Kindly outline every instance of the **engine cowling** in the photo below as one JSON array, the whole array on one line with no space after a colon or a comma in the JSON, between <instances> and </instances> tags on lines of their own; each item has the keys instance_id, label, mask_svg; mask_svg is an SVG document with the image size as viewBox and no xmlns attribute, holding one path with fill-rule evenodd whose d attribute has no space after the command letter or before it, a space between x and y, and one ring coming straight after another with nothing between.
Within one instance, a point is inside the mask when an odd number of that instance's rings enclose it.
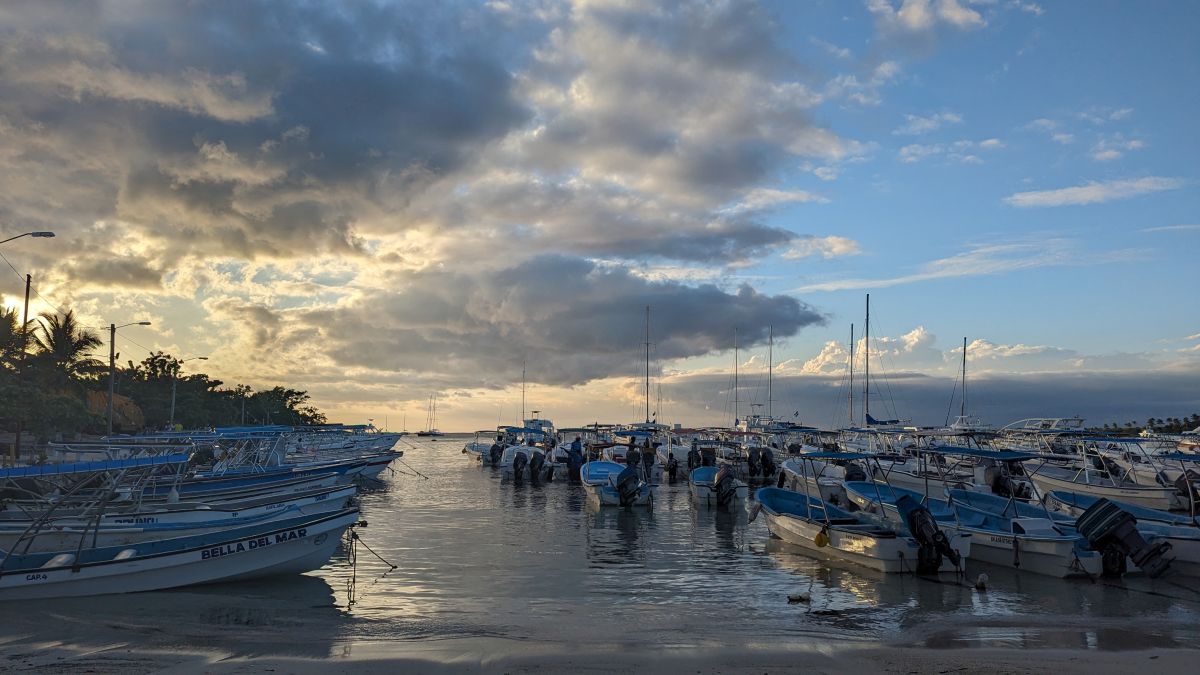
<instances>
[{"instance_id":1,"label":"engine cowling","mask_svg":"<svg viewBox=\"0 0 1200 675\"><path fill-rule=\"evenodd\" d=\"M542 473L545 465L545 456L543 452L535 450L529 460L528 467L531 479L538 480L542 477Z\"/></svg>"},{"instance_id":2,"label":"engine cowling","mask_svg":"<svg viewBox=\"0 0 1200 675\"><path fill-rule=\"evenodd\" d=\"M621 506L629 506L635 503L639 495L641 483L637 469L627 466L617 477L614 487L618 494L619 502Z\"/></svg>"},{"instance_id":3,"label":"engine cowling","mask_svg":"<svg viewBox=\"0 0 1200 675\"><path fill-rule=\"evenodd\" d=\"M773 451L768 448L764 448L761 454L761 462L762 474L766 479L773 475L777 469L777 467L775 463Z\"/></svg>"},{"instance_id":4,"label":"engine cowling","mask_svg":"<svg viewBox=\"0 0 1200 675\"><path fill-rule=\"evenodd\" d=\"M756 447L751 447L748 452L747 457L747 474L752 477L759 475L760 469L761 454L759 449Z\"/></svg>"},{"instance_id":5,"label":"engine cowling","mask_svg":"<svg viewBox=\"0 0 1200 675\"><path fill-rule=\"evenodd\" d=\"M1171 543L1163 541L1153 545L1147 542L1136 529L1136 518L1108 500L1101 497L1076 520L1076 527L1094 549L1101 552L1105 559L1105 574L1120 574L1127 556L1151 578L1158 578L1168 569L1172 559L1165 556L1171 550Z\"/></svg>"},{"instance_id":6,"label":"engine cowling","mask_svg":"<svg viewBox=\"0 0 1200 675\"><path fill-rule=\"evenodd\" d=\"M733 476L727 467L721 467L714 476L713 482L714 490L716 494L716 501L718 506L725 506L732 502L736 496L736 487Z\"/></svg>"},{"instance_id":7,"label":"engine cowling","mask_svg":"<svg viewBox=\"0 0 1200 675\"><path fill-rule=\"evenodd\" d=\"M902 495L896 501L896 505L911 534L919 545L917 567L917 574L935 574L939 571L943 556L956 567L960 565L961 559L959 553L950 545L945 533L941 531L929 510L910 496Z\"/></svg>"},{"instance_id":8,"label":"engine cowling","mask_svg":"<svg viewBox=\"0 0 1200 675\"><path fill-rule=\"evenodd\" d=\"M522 477L529 462L529 458L524 451L519 451L514 454L512 467L514 477L518 478Z\"/></svg>"}]
</instances>

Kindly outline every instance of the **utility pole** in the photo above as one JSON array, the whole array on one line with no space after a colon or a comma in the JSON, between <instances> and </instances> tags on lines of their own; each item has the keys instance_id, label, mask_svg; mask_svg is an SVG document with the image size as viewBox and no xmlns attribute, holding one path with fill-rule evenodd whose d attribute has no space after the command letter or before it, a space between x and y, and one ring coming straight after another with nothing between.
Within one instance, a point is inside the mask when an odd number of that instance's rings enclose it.
<instances>
[{"instance_id":1,"label":"utility pole","mask_svg":"<svg viewBox=\"0 0 1200 675\"><path fill-rule=\"evenodd\" d=\"M113 415L114 399L115 377L115 339L116 327L115 323L110 323L110 372L107 403L107 431L106 436L111 437L113 432Z\"/></svg>"}]
</instances>

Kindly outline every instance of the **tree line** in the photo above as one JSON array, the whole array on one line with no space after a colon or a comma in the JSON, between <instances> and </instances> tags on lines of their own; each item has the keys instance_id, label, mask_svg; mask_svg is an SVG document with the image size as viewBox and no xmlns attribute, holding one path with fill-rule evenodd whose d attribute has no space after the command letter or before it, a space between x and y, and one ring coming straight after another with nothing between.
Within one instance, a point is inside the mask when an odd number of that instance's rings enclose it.
<instances>
[{"instance_id":1,"label":"tree line","mask_svg":"<svg viewBox=\"0 0 1200 675\"><path fill-rule=\"evenodd\" d=\"M105 344L98 334L79 323L72 310L61 313L44 313L23 327L16 309L0 308L0 428L12 432L19 427L42 443L61 433L105 434L107 424L105 411L108 393L109 365L94 355ZM264 423L291 425L324 424L326 416L311 404L308 392L279 386L257 391L243 384L228 385L203 373L181 374L181 360L162 351L152 353L137 364L130 360L116 369L114 406L114 433L167 428L171 413L172 387L175 391L174 422L186 429Z\"/></svg>"},{"instance_id":2,"label":"tree line","mask_svg":"<svg viewBox=\"0 0 1200 675\"><path fill-rule=\"evenodd\" d=\"M1133 420L1123 423L1108 423L1094 430L1120 434L1133 434L1145 429L1158 433L1175 434L1200 428L1200 414L1193 414L1189 417L1149 418L1143 425Z\"/></svg>"}]
</instances>

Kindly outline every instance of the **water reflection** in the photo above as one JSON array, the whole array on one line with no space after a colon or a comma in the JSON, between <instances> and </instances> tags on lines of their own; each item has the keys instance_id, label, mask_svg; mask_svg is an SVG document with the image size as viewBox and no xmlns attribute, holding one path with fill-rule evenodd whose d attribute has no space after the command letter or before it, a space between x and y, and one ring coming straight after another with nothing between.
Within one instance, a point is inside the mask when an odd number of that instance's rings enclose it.
<instances>
[{"instance_id":1,"label":"water reflection","mask_svg":"<svg viewBox=\"0 0 1200 675\"><path fill-rule=\"evenodd\" d=\"M20 613L0 606L0 632L11 635L49 635L68 625L94 626L98 606L113 616L104 629L107 639L151 646L195 645L239 654L271 653L319 656L340 653L350 642L378 640L384 645L466 637L515 641L525 650L646 645L655 648L721 644L824 644L831 640L881 640L938 647L988 646L1121 648L1121 635L1134 634L1147 645L1200 645L1195 628L1200 617L1195 599L1164 583L1133 579L1120 582L1068 582L969 563L967 580L934 582L817 559L768 535L761 519L750 524L744 509L699 510L689 502L686 482L663 483L653 510L590 507L580 485L505 480L496 469L469 464L459 452L460 442L419 443L406 452L405 461L423 475L385 475L385 488L362 496L365 542L397 570L360 549L356 571L343 555L312 576L254 584L106 599L48 603ZM346 584L353 575L358 579L357 604L346 608ZM985 593L970 584L981 570L992 578ZM788 594L807 594L809 601L789 605Z\"/></svg>"}]
</instances>

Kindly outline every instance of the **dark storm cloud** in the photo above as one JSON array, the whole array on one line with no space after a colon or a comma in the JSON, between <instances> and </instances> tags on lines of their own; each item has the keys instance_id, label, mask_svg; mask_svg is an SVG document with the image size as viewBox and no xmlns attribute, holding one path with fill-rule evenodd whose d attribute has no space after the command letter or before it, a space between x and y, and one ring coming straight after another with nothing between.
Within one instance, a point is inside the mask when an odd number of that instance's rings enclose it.
<instances>
[{"instance_id":1,"label":"dark storm cloud","mask_svg":"<svg viewBox=\"0 0 1200 675\"><path fill-rule=\"evenodd\" d=\"M804 326L823 322L823 316L792 297L763 295L745 285L732 294L711 285L691 287L676 283L647 281L620 268L603 268L582 259L559 256L543 256L488 277L449 272L424 272L397 279L404 293L371 295L349 308L309 312L302 321L321 330L321 347L340 365L418 372L433 367L455 376L458 386L478 386L486 381L483 374L504 374L504 382L519 376L523 359L527 362L530 382L575 386L596 378L635 374L643 367L640 344L644 341L644 307L651 306L651 336L656 361L700 355L731 347L734 327L739 329L743 345L766 340L769 325L781 336L792 335Z\"/></svg>"},{"instance_id":2,"label":"dark storm cloud","mask_svg":"<svg viewBox=\"0 0 1200 675\"><path fill-rule=\"evenodd\" d=\"M1200 373L1194 370L1106 372L1101 371L972 377L968 412L998 427L1020 418L1082 415L1090 425L1134 421L1143 425L1148 417L1182 416L1200 412L1200 390L1196 386ZM959 413L958 403L950 404L955 385L954 379L912 374L894 374L872 394L871 410L878 417L897 415L921 425L942 425ZM848 421L846 384L840 378L824 376L776 376L774 383L775 415L788 417L798 411L797 420L821 426L845 426ZM728 374L679 377L664 385L664 395L687 410L719 409L732 399ZM761 384L748 377L740 395L743 405L766 397ZM861 399L856 408L857 421L861 422Z\"/></svg>"},{"instance_id":3,"label":"dark storm cloud","mask_svg":"<svg viewBox=\"0 0 1200 675\"><path fill-rule=\"evenodd\" d=\"M287 3L212 3L82 4L73 12L59 5L37 3L7 10L0 59L0 130L16 149L0 156L0 171L9 179L37 170L40 184L66 197L48 205L30 185L0 207L12 220L76 222L115 216L140 226L150 236L174 235L175 244L195 243L204 252L250 257L257 253L288 256L356 248L352 224L364 214L388 209L406 174L446 175L463 165L486 144L526 121L529 113L513 96L511 74L488 47L498 35L479 12L451 5L327 5ZM472 31L464 16L478 18Z\"/></svg>"}]
</instances>

